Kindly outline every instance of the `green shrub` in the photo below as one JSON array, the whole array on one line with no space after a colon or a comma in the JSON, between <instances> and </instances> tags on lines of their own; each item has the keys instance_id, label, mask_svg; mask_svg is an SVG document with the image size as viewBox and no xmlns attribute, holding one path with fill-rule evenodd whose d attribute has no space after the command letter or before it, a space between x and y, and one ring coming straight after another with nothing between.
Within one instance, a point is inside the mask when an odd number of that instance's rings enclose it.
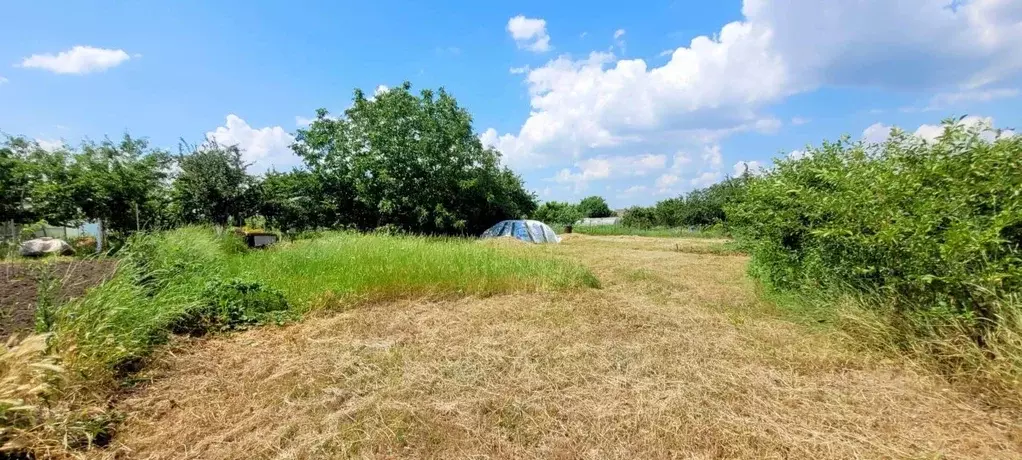
<instances>
[{"instance_id":1,"label":"green shrub","mask_svg":"<svg viewBox=\"0 0 1022 460\"><path fill-rule=\"evenodd\" d=\"M290 307L282 292L259 283L235 278L228 280L213 280L208 282L202 291L200 303L180 317L171 327L172 332L200 335L212 332L221 332L245 328L249 326L267 323L281 323L289 319L288 311Z\"/></svg>"},{"instance_id":2,"label":"green shrub","mask_svg":"<svg viewBox=\"0 0 1022 460\"><path fill-rule=\"evenodd\" d=\"M912 318L904 324L963 323L979 342L1003 314L1006 297L1022 289L1022 137L1001 137L993 141L984 140L982 131L947 122L945 134L932 144L896 131L884 145L869 146L844 140L809 150L807 157L799 160L779 159L774 170L747 183L744 199L726 206L731 230L753 257L752 272L775 288L799 290L850 292L878 299L873 304L892 308L900 315Z\"/></svg>"}]
</instances>

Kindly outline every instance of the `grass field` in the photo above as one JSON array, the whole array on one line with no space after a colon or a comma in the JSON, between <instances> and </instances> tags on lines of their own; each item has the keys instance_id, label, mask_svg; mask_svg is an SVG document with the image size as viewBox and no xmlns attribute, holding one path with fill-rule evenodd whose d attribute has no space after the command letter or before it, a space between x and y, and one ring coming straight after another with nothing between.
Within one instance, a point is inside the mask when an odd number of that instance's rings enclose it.
<instances>
[{"instance_id":1,"label":"grass field","mask_svg":"<svg viewBox=\"0 0 1022 460\"><path fill-rule=\"evenodd\" d=\"M337 233L313 240L300 241L264 252L251 252L228 259L228 275L260 280L283 291L295 305L319 306L321 302L334 303L356 300L394 299L399 297L486 295L511 292L550 290L587 286L596 287L599 283L581 266L526 251L518 243L505 244L501 247L470 239L405 237Z\"/></svg>"},{"instance_id":2,"label":"grass field","mask_svg":"<svg viewBox=\"0 0 1022 460\"><path fill-rule=\"evenodd\" d=\"M211 229L194 227L138 238L123 250L113 279L60 308L45 310L45 320L38 322L40 331L50 334L46 340L33 339L29 348L10 345L0 352L0 424L0 446L33 450L39 456L67 454L67 450L104 442L116 428L116 415L108 410L110 402L124 386L138 382L135 372L149 365L151 354L179 333L197 334L244 329L268 323L286 324L315 309L340 309L377 302L405 299L449 299L523 293L599 288L598 280L580 264L522 248L522 244L454 239L331 233L314 240L285 243L264 251L248 251L234 236L216 236ZM36 343L48 343L53 356L41 355Z\"/></svg>"},{"instance_id":3,"label":"grass field","mask_svg":"<svg viewBox=\"0 0 1022 460\"><path fill-rule=\"evenodd\" d=\"M594 225L590 226L573 226L573 233L590 235L607 236L619 235L620 236L639 236L665 238L721 238L725 236L721 231L706 229L693 229L674 227L665 227L643 228L628 227L621 225Z\"/></svg>"},{"instance_id":4,"label":"grass field","mask_svg":"<svg viewBox=\"0 0 1022 460\"><path fill-rule=\"evenodd\" d=\"M299 323L198 340L178 340L145 375L151 383L116 403L127 417L110 447L88 453L95 458L753 458L1017 458L1022 455L1020 414L1006 408L994 409L909 361L864 350L827 323L812 327L789 320L791 314L766 301L746 275L746 256L713 251L723 240L566 235L561 245L535 246L470 244L455 250L491 257L490 250L581 262L600 281L601 289L538 289L533 285L495 296L488 288L460 298L415 295L314 315ZM330 285L329 276L287 266L292 260L268 252L265 259L242 264L253 273L269 273L277 286L298 276L310 276L309 287ZM323 242L290 249L314 259L320 246L349 248L350 242ZM447 272L459 277L467 273L452 262ZM430 262L400 255L412 265ZM429 243L397 240L400 247ZM422 284L433 274L411 278ZM337 262L339 270L355 266ZM368 272L355 280L376 277Z\"/></svg>"}]
</instances>

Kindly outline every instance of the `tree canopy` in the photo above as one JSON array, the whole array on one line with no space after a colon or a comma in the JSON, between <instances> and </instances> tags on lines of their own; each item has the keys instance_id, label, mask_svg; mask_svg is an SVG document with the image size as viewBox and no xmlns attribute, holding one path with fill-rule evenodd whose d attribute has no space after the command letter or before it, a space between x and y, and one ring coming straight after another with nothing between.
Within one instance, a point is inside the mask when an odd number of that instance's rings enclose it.
<instances>
[{"instance_id":1,"label":"tree canopy","mask_svg":"<svg viewBox=\"0 0 1022 460\"><path fill-rule=\"evenodd\" d=\"M478 233L501 219L519 218L532 212L536 206L534 195L525 191L520 177L500 165L497 151L483 147L473 130L471 117L442 87L439 91L423 90L417 95L410 92L411 85L406 83L400 87L369 97L359 90L355 91L353 104L342 117L333 118L321 109L316 120L306 129L298 130L294 151L323 185L341 219L361 228L389 226L420 233Z\"/></svg>"},{"instance_id":2,"label":"tree canopy","mask_svg":"<svg viewBox=\"0 0 1022 460\"><path fill-rule=\"evenodd\" d=\"M196 147L185 147L176 155L151 147L147 139L126 135L120 139L47 149L20 136L0 140L0 221L26 224L44 221L53 225L73 225L101 219L105 228L117 238L139 230L166 228L183 224L240 225L257 215L274 228L289 232L323 228L353 228L368 230L385 227L426 234L478 234L499 220L525 217L537 209L535 196L526 190L520 177L501 164L499 152L483 146L473 130L471 116L445 89L412 92L410 84L369 97L356 89L352 106L337 118L320 109L316 120L306 129L298 130L292 150L305 161L303 167L289 172L270 171L260 177L249 173L240 148L208 141Z\"/></svg>"},{"instance_id":3,"label":"tree canopy","mask_svg":"<svg viewBox=\"0 0 1022 460\"><path fill-rule=\"evenodd\" d=\"M578 211L581 213L582 217L593 218L613 217L613 211L612 211L604 198L600 196L591 196L581 200L581 201L578 205Z\"/></svg>"}]
</instances>

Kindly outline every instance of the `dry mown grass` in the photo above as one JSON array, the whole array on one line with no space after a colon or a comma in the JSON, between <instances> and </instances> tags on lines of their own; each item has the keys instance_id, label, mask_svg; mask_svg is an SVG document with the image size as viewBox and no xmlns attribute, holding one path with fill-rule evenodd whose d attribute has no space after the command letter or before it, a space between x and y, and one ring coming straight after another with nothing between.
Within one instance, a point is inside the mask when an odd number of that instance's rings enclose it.
<instances>
[{"instance_id":1,"label":"dry mown grass","mask_svg":"<svg viewBox=\"0 0 1022 460\"><path fill-rule=\"evenodd\" d=\"M670 249L678 240L572 236L556 247L536 248L584 261L600 277L604 289L436 302L408 301L375 305L315 318L284 328L266 328L221 338L185 343L166 355L153 383L121 404L129 416L111 447L94 455L139 458L333 458L337 457L488 458L815 458L890 457L1019 458L1022 432L1014 415L983 410L930 375L899 362L881 360L844 347L840 339L775 318L744 276L745 257L686 253Z\"/></svg>"}]
</instances>

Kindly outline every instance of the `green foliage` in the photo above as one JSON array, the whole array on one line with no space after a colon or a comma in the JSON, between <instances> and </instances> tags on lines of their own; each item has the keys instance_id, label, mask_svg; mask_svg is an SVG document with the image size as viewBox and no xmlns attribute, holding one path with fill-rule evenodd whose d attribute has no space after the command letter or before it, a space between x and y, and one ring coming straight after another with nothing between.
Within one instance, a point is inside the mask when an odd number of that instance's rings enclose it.
<instances>
[{"instance_id":1,"label":"green foliage","mask_svg":"<svg viewBox=\"0 0 1022 460\"><path fill-rule=\"evenodd\" d=\"M177 158L177 163L180 170L172 185L173 200L177 216L181 222L189 224L208 223L225 226L232 221L237 225L241 225L246 217L252 213L257 198L253 194L259 190L255 187L255 179L246 173L247 165L242 160L241 152L236 146L222 147L213 140L193 149L188 155L180 154Z\"/></svg>"},{"instance_id":2,"label":"green foliage","mask_svg":"<svg viewBox=\"0 0 1022 460\"><path fill-rule=\"evenodd\" d=\"M702 228L727 226L727 217L724 210L727 205L741 200L747 182L752 179L748 174L735 178L730 178L706 188L693 191L684 196L663 200L650 207L633 207L626 210L622 217L622 225L644 229L656 227L691 227Z\"/></svg>"},{"instance_id":3,"label":"green foliage","mask_svg":"<svg viewBox=\"0 0 1022 460\"><path fill-rule=\"evenodd\" d=\"M120 142L106 141L100 143L86 142L77 153L73 153L73 175L70 193L82 216L91 219L102 219L107 231L124 234L144 229L164 228L168 223L167 211L170 200L165 185L169 177L171 158L167 152L149 148L148 141L125 135Z\"/></svg>"},{"instance_id":4,"label":"green foliage","mask_svg":"<svg viewBox=\"0 0 1022 460\"><path fill-rule=\"evenodd\" d=\"M550 201L544 203L532 214L531 218L551 225L572 225L579 221L583 216L577 206L566 202Z\"/></svg>"},{"instance_id":5,"label":"green foliage","mask_svg":"<svg viewBox=\"0 0 1022 460\"><path fill-rule=\"evenodd\" d=\"M165 151L150 148L146 140L125 135L120 141L84 142L77 148L65 146L49 152L26 138L9 137L0 144L0 222L26 223L44 221L56 225L72 225L101 219L115 246L136 231L172 228L184 224L240 225L259 214L267 224L289 234L325 229L353 228L367 231L383 226L421 234L478 234L499 220L522 218L536 210L536 196L525 190L520 176L500 164L499 152L483 147L472 129L471 116L443 89L412 94L408 84L369 98L356 90L352 107L337 119L321 109L313 125L296 133L295 153L304 159L306 169L282 173L271 171L261 179L247 174L240 149L209 142L173 158Z\"/></svg>"},{"instance_id":6,"label":"green foliage","mask_svg":"<svg viewBox=\"0 0 1022 460\"><path fill-rule=\"evenodd\" d=\"M319 110L317 119L307 129L299 130L293 148L320 182L323 192L332 202L330 207L340 213L339 220L362 229L391 225L416 233L435 234L479 233L498 221L530 214L535 208L535 198L523 188L521 179L508 169L500 166L498 152L483 147L472 129L471 116L445 91L423 90L418 97L410 92L411 84L406 84L369 98L356 89L352 107L340 118L327 117L326 110Z\"/></svg>"},{"instance_id":7,"label":"green foliage","mask_svg":"<svg viewBox=\"0 0 1022 460\"><path fill-rule=\"evenodd\" d=\"M623 226L641 229L646 229L658 226L659 222L654 207L646 207L637 206L626 209L621 218L621 223Z\"/></svg>"},{"instance_id":8,"label":"green foliage","mask_svg":"<svg viewBox=\"0 0 1022 460\"><path fill-rule=\"evenodd\" d=\"M336 195L332 195L330 190L339 190L330 186L313 173L300 170L284 173L269 171L260 183L258 213L266 218L267 224L288 234L294 234L325 227L332 228L339 225L336 208L337 204Z\"/></svg>"},{"instance_id":9,"label":"green foliage","mask_svg":"<svg viewBox=\"0 0 1022 460\"><path fill-rule=\"evenodd\" d=\"M729 226L753 257L753 272L776 288L800 290L848 291L876 297L879 304L893 305L896 312L930 324L954 320L969 324L976 338L997 323L1008 296L1019 294L1022 283L1022 175L1017 167L1022 163L1022 137L1008 137L986 142L979 131L947 121L944 134L932 144L897 131L881 146L869 146L844 140L809 150L809 156L800 160L778 160L776 169L747 183L744 199L726 206Z\"/></svg>"},{"instance_id":10,"label":"green foliage","mask_svg":"<svg viewBox=\"0 0 1022 460\"><path fill-rule=\"evenodd\" d=\"M591 196L581 200L577 207L582 216L586 218L597 218L610 217L614 215L612 211L604 198L599 196Z\"/></svg>"},{"instance_id":11,"label":"green foliage","mask_svg":"<svg viewBox=\"0 0 1022 460\"><path fill-rule=\"evenodd\" d=\"M244 253L249 250L245 237L241 234L229 231L225 231L216 237L219 248L224 254L231 255Z\"/></svg>"},{"instance_id":12,"label":"green foliage","mask_svg":"<svg viewBox=\"0 0 1022 460\"><path fill-rule=\"evenodd\" d=\"M171 327L174 332L201 335L211 332L221 332L240 329L259 324L270 323L281 324L294 316L288 314L290 307L284 296L280 291L266 286L261 283L234 278L226 280L215 279L207 282L201 294L201 302L178 319Z\"/></svg>"}]
</instances>

